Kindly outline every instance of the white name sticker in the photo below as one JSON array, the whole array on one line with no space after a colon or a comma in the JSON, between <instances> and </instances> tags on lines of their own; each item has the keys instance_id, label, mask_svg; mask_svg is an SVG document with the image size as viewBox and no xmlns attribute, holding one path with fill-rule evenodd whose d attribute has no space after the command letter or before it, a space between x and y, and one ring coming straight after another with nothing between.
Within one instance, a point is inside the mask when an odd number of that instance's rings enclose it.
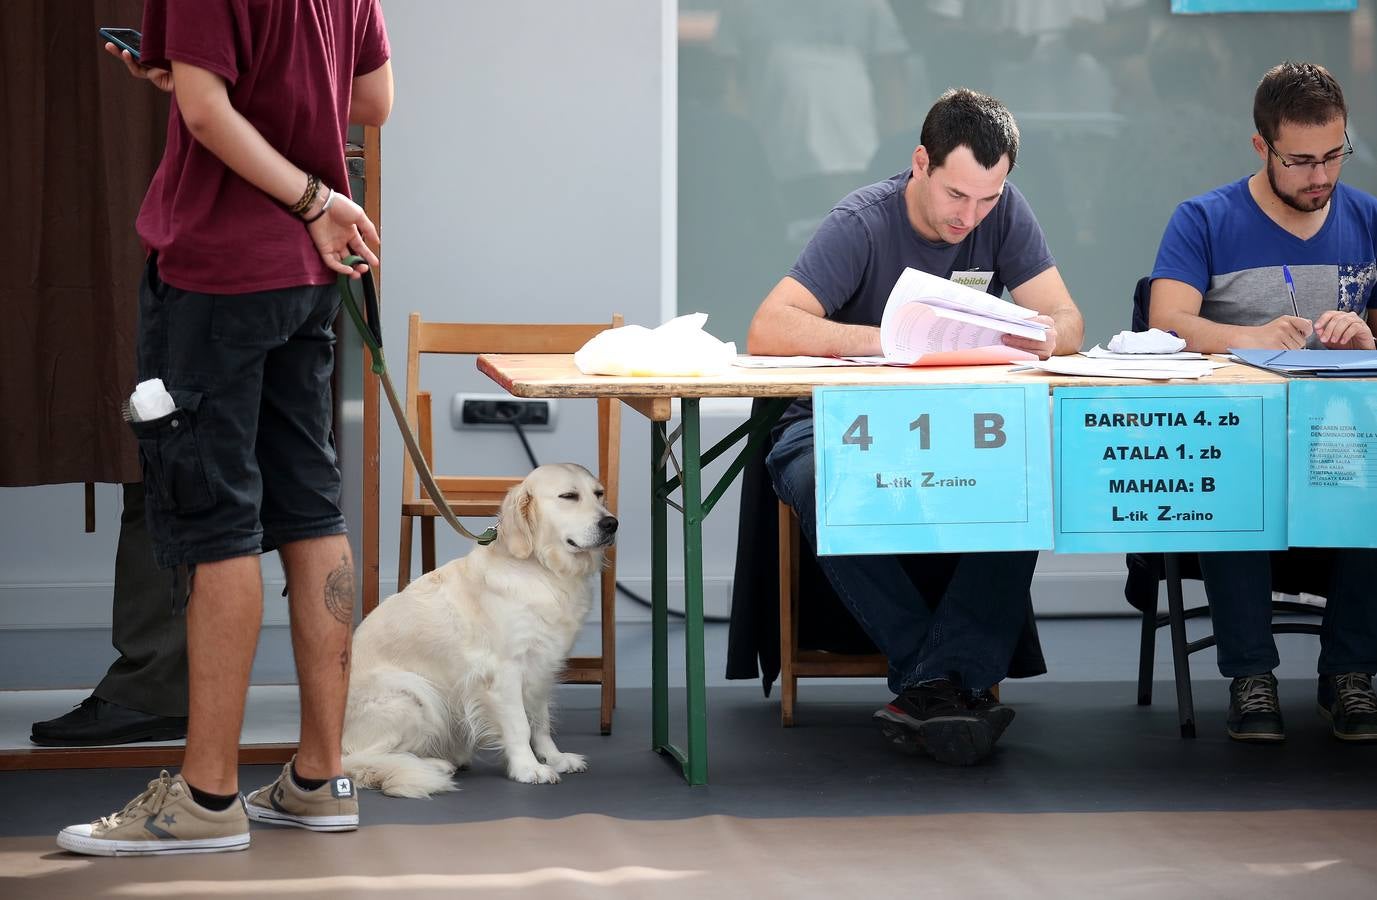
<instances>
[{"instance_id":1,"label":"white name sticker","mask_svg":"<svg viewBox=\"0 0 1377 900\"><path fill-rule=\"evenodd\" d=\"M964 271L951 273L950 280L967 287L983 292L987 290L994 273L990 271Z\"/></svg>"}]
</instances>

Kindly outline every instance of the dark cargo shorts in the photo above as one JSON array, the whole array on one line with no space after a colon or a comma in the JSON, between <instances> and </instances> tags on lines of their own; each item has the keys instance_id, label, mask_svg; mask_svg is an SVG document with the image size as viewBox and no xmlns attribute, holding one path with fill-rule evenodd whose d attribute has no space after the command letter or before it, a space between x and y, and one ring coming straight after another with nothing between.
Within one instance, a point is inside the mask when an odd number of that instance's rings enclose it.
<instances>
[{"instance_id":1,"label":"dark cargo shorts","mask_svg":"<svg viewBox=\"0 0 1377 900\"><path fill-rule=\"evenodd\" d=\"M146 491L147 520L159 566L172 567L252 555L304 539L346 533L340 506L341 480L333 441L332 376L335 338L332 327L339 305L336 286L311 286L237 295L214 295L181 290L159 281L155 253L146 265L140 288L137 353L139 381L161 377L177 408L173 413L151 421L131 423L137 436Z\"/></svg>"}]
</instances>

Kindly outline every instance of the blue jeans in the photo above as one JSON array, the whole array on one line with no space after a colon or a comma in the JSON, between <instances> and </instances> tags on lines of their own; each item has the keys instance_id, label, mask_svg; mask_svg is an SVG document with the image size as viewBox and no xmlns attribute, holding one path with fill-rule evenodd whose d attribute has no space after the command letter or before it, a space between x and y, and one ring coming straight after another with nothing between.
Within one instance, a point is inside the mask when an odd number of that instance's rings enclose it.
<instances>
[{"instance_id":1,"label":"blue jeans","mask_svg":"<svg viewBox=\"0 0 1377 900\"><path fill-rule=\"evenodd\" d=\"M1027 618L1027 597L1036 564L1037 551L999 553L819 556L819 564L845 605L889 662L889 687L896 693L925 680L947 678L968 689L986 689L1004 679ZM796 421L785 427L765 460L777 494L798 516L805 539L816 548L816 505L814 485L813 422L811 418Z\"/></svg>"},{"instance_id":2,"label":"blue jeans","mask_svg":"<svg viewBox=\"0 0 1377 900\"><path fill-rule=\"evenodd\" d=\"M1377 549L1319 549L1303 548L1279 554L1290 567L1299 564L1305 574L1302 582L1327 598L1322 621L1318 673L1325 676L1350 672L1377 673ZM1217 647L1220 674L1231 678L1268 672L1277 667L1280 660L1271 629L1272 553L1262 551L1200 553L1199 562L1209 603Z\"/></svg>"}]
</instances>

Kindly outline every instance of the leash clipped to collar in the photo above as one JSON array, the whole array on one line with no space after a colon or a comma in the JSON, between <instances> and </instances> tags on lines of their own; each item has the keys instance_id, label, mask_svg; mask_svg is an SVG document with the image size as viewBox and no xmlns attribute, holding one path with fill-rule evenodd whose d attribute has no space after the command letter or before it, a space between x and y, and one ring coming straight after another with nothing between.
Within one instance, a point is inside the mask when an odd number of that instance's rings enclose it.
<instances>
[{"instance_id":1,"label":"leash clipped to collar","mask_svg":"<svg viewBox=\"0 0 1377 900\"><path fill-rule=\"evenodd\" d=\"M481 545L491 544L497 537L497 526L491 526L478 535L473 534L460 523L441 492L412 430L407 421L386 368L382 346L381 325L376 293L371 271L365 271L361 278L366 307L366 316L360 312L350 285L351 277L341 274L337 280L342 304L349 314L372 358L371 369L380 379L408 452L416 468L420 482L445 521L457 532ZM351 266L366 262L360 256L348 256L341 261L346 265Z\"/></svg>"}]
</instances>

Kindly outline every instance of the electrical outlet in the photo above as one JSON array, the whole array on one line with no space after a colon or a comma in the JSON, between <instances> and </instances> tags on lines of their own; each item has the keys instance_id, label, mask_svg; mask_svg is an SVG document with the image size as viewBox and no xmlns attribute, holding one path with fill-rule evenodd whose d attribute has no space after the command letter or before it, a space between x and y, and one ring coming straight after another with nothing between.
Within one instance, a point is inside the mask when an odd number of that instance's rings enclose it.
<instances>
[{"instance_id":1,"label":"electrical outlet","mask_svg":"<svg viewBox=\"0 0 1377 900\"><path fill-rule=\"evenodd\" d=\"M456 429L485 428L510 428L514 421L526 429L553 430L555 417L555 402L550 400L532 400L515 398L507 394L490 394L456 393L453 398L451 408L451 424Z\"/></svg>"}]
</instances>

